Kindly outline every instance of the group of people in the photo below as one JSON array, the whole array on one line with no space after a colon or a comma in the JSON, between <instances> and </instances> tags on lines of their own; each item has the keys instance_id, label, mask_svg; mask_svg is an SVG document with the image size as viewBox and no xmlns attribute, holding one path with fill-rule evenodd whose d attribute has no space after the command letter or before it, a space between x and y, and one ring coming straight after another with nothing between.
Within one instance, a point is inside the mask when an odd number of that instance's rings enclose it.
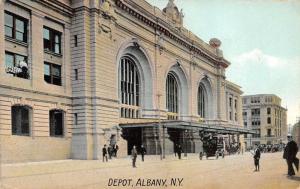
<instances>
[{"instance_id":1,"label":"group of people","mask_svg":"<svg viewBox=\"0 0 300 189\"><path fill-rule=\"evenodd\" d=\"M117 153L119 149L118 145L117 144L111 145L111 144L107 146L106 144L105 144L102 149L103 162L105 161L107 162L109 157L109 159L112 159L112 157L117 157Z\"/></svg>"},{"instance_id":2,"label":"group of people","mask_svg":"<svg viewBox=\"0 0 300 189\"><path fill-rule=\"evenodd\" d=\"M288 168L288 172L287 176L290 177L294 176L295 174L295 170L294 172L293 164L296 168L298 172L299 170L299 160L296 156L298 152L298 148L297 144L292 138L292 136L288 136L288 142L285 147L284 149L283 158L286 160ZM253 155L254 160L255 170L253 171L259 171L260 167L259 160L260 162L261 154L261 149L256 143Z\"/></svg>"},{"instance_id":3,"label":"group of people","mask_svg":"<svg viewBox=\"0 0 300 189\"><path fill-rule=\"evenodd\" d=\"M262 144L258 145L258 147L259 148L261 153L266 153L271 152L274 153L272 152L277 152L284 151L282 150L286 147L285 146L284 144L272 144L264 145L266 144Z\"/></svg>"}]
</instances>

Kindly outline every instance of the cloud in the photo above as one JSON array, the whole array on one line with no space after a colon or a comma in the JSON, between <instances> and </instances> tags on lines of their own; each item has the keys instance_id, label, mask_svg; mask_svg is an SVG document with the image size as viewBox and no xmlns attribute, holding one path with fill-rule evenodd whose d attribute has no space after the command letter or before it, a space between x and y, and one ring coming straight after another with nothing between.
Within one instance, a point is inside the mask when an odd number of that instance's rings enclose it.
<instances>
[{"instance_id":1,"label":"cloud","mask_svg":"<svg viewBox=\"0 0 300 189\"><path fill-rule=\"evenodd\" d=\"M268 54L264 53L261 49L256 48L254 49L240 54L234 57L228 58L232 63L227 70L227 74L228 79L236 83L241 86L243 91L245 95L254 94L274 94L282 98L282 105L284 108L287 104L288 112L288 119L289 123L294 123L296 116L300 116L299 106L300 104L300 57L294 57L286 58Z\"/></svg>"},{"instance_id":2,"label":"cloud","mask_svg":"<svg viewBox=\"0 0 300 189\"><path fill-rule=\"evenodd\" d=\"M269 67L275 67L286 66L288 62L287 60L269 55L268 55L264 53L259 49L253 49L252 51L244 53L233 58L233 62L240 63L259 63L267 65Z\"/></svg>"}]
</instances>

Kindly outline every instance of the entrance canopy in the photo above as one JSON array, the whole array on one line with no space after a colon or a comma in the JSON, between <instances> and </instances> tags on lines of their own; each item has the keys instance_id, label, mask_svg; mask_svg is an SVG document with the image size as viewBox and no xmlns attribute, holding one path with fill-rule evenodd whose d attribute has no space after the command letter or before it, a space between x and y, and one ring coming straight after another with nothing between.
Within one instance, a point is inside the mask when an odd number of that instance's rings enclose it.
<instances>
[{"instance_id":1,"label":"entrance canopy","mask_svg":"<svg viewBox=\"0 0 300 189\"><path fill-rule=\"evenodd\" d=\"M256 134L256 132L249 129L244 128L235 126L231 126L227 124L223 123L199 123L195 122L179 121L173 121L167 120L169 121L160 121L162 122L156 121L152 122L136 123L123 123L118 125L122 128L147 127L158 127L160 126L164 128L171 128L188 130L199 131L209 132L213 132L221 134Z\"/></svg>"}]
</instances>

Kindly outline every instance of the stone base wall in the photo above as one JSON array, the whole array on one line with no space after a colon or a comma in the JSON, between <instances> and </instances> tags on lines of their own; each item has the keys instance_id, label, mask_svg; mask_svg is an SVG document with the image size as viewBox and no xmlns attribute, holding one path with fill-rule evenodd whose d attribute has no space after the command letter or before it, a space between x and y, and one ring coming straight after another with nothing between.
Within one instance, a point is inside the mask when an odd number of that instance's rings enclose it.
<instances>
[{"instance_id":1,"label":"stone base wall","mask_svg":"<svg viewBox=\"0 0 300 189\"><path fill-rule=\"evenodd\" d=\"M42 137L38 137L34 138L26 136L1 136L1 144L2 150L1 148L2 162L5 163L9 163L24 162L37 161L54 160L69 159L70 157L70 150L71 140L64 138Z\"/></svg>"}]
</instances>

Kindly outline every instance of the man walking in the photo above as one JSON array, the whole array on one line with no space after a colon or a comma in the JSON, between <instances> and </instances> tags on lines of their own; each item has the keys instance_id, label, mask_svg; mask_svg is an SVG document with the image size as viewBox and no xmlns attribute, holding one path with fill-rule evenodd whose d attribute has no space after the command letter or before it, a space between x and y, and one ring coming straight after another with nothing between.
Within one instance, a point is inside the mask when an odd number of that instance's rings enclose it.
<instances>
[{"instance_id":1,"label":"man walking","mask_svg":"<svg viewBox=\"0 0 300 189\"><path fill-rule=\"evenodd\" d=\"M136 164L137 154L136 146L134 144L132 151L131 150L132 160L132 164L133 168L136 168Z\"/></svg>"},{"instance_id":2,"label":"man walking","mask_svg":"<svg viewBox=\"0 0 300 189\"><path fill-rule=\"evenodd\" d=\"M110 144L107 149L109 157L109 159L112 159L112 154L113 150L111 144Z\"/></svg>"},{"instance_id":3,"label":"man walking","mask_svg":"<svg viewBox=\"0 0 300 189\"><path fill-rule=\"evenodd\" d=\"M288 177L291 177L296 174L295 173L293 166L293 164L294 164L298 172L299 168L299 160L296 156L298 151L298 147L295 141L293 141L292 136L288 136L288 142L284 150L283 158L286 159L288 167Z\"/></svg>"},{"instance_id":4,"label":"man walking","mask_svg":"<svg viewBox=\"0 0 300 189\"><path fill-rule=\"evenodd\" d=\"M181 155L182 151L181 145L178 145L177 148L178 158L181 159Z\"/></svg>"},{"instance_id":5,"label":"man walking","mask_svg":"<svg viewBox=\"0 0 300 189\"><path fill-rule=\"evenodd\" d=\"M102 149L103 163L105 158L107 163L108 159L107 154L107 149L105 144L104 147Z\"/></svg>"},{"instance_id":6,"label":"man walking","mask_svg":"<svg viewBox=\"0 0 300 189\"><path fill-rule=\"evenodd\" d=\"M255 146L254 154L253 158L254 156L254 160L255 170L253 171L259 171L260 167L259 162L261 154L260 150L257 144Z\"/></svg>"},{"instance_id":7,"label":"man walking","mask_svg":"<svg viewBox=\"0 0 300 189\"><path fill-rule=\"evenodd\" d=\"M144 146L142 144L141 147L141 155L143 163L144 161L144 155L146 154L146 150Z\"/></svg>"}]
</instances>

